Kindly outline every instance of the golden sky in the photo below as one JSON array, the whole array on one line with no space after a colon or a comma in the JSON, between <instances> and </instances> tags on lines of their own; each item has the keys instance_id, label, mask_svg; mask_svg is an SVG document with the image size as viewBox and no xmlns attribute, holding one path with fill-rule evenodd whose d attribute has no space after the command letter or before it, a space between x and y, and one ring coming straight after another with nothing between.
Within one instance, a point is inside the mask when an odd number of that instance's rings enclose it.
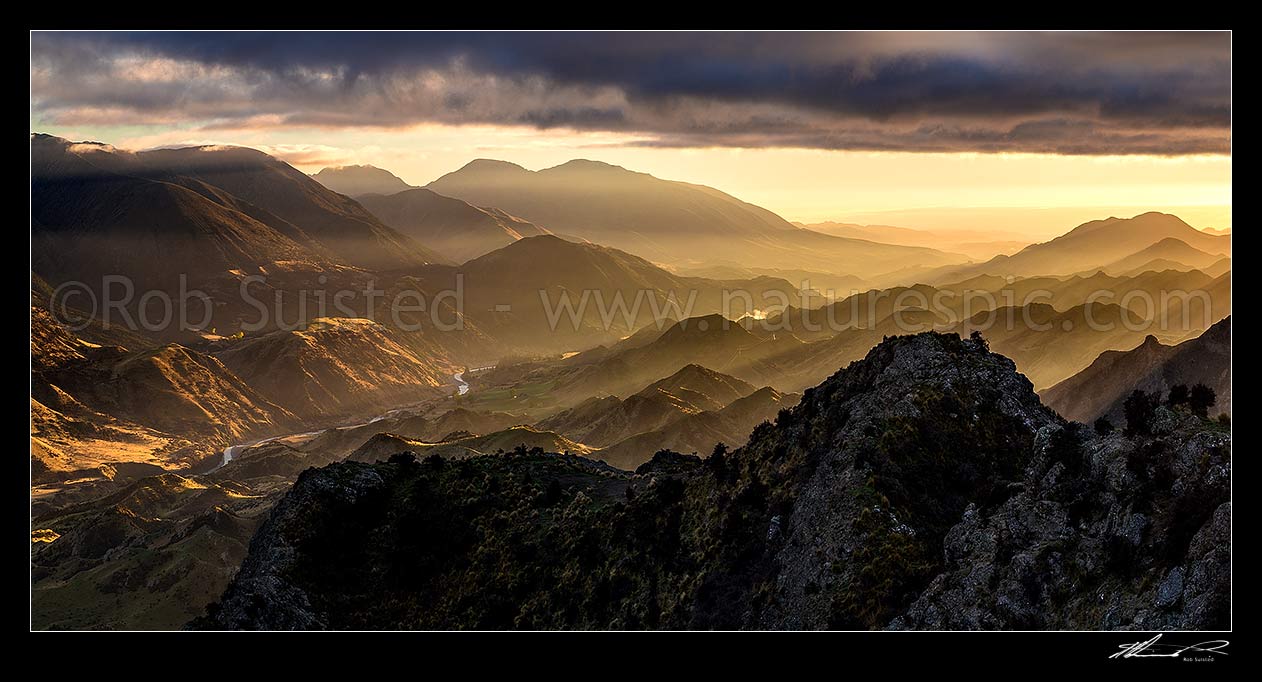
<instances>
[{"instance_id":1,"label":"golden sky","mask_svg":"<svg viewBox=\"0 0 1262 682\"><path fill-rule=\"evenodd\" d=\"M1010 233L1014 239L1050 237L1088 220L1116 215L1125 217L1151 210L1175 213L1197 227L1231 227L1231 157L1223 155L1148 156L1097 156L1020 153L946 153L849 151L779 148L688 148L635 146L637 137L612 133L481 125L459 126L428 124L402 130L292 129L158 130L102 127L44 128L32 117L32 131L47 132L76 140L94 139L129 148L213 143L252 146L281 157L310 174L330 165L371 164L391 171L413 185L423 185L475 158L497 158L537 171L576 158L596 159L665 178L709 185L776 212L790 220L877 223L924 228L976 228Z\"/></svg>"},{"instance_id":2,"label":"golden sky","mask_svg":"<svg viewBox=\"0 0 1262 682\"><path fill-rule=\"evenodd\" d=\"M707 184L798 221L843 221L1002 230L1016 238L1057 234L1087 220L1157 210L1176 213L1200 228L1231 226L1231 34L1227 32L989 32L281 32L32 32L30 130L135 149L204 143L245 145L267 151L310 173L328 165L373 164L420 186L477 158L504 159L537 171L578 157L604 161L665 178Z\"/></svg>"}]
</instances>

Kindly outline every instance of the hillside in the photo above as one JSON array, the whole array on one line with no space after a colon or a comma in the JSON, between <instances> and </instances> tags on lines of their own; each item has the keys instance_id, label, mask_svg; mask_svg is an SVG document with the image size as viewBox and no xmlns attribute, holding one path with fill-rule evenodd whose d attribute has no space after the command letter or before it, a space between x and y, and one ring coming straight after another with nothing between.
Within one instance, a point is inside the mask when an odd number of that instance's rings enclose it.
<instances>
[{"instance_id":1,"label":"hillside","mask_svg":"<svg viewBox=\"0 0 1262 682\"><path fill-rule=\"evenodd\" d=\"M673 374L650 385L623 400L614 396L590 398L574 407L562 411L538 422L537 428L555 431L590 446L603 448L638 434L659 431L673 422L702 412L721 409L733 402L754 392L755 387L745 382L695 364L689 364Z\"/></svg>"},{"instance_id":2,"label":"hillside","mask_svg":"<svg viewBox=\"0 0 1262 682\"><path fill-rule=\"evenodd\" d=\"M125 300L121 311L111 307L114 327L142 335L151 343L197 344L205 334L227 329L225 336L259 320L259 301L276 301L263 320L275 329L277 320L311 317L312 291L364 291L370 281L391 284L397 271L421 269L446 260L380 222L358 203L330 190L277 159L251 149L208 147L131 152L98 143L77 143L46 135L32 134L31 273L51 291L65 282L82 282L97 300ZM141 318L140 295L151 290L188 303L182 314L163 317L161 307L152 302ZM213 301L207 314L201 294ZM104 328L99 319L89 326L94 331ZM108 293L106 275L115 279ZM141 330L140 319L153 321ZM365 307L358 297L350 304Z\"/></svg>"},{"instance_id":3,"label":"hillside","mask_svg":"<svg viewBox=\"0 0 1262 682\"><path fill-rule=\"evenodd\" d=\"M312 178L289 165L262 152L248 148L204 146L178 149L161 149L135 154L146 173L169 174L192 177L229 192L298 226L314 240L350 264L373 270L390 270L444 261L441 257L382 223L356 201L328 189Z\"/></svg>"},{"instance_id":4,"label":"hillside","mask_svg":"<svg viewBox=\"0 0 1262 682\"><path fill-rule=\"evenodd\" d=\"M1127 219L1114 217L1085 223L1050 241L1031 245L1009 256L1001 255L983 263L947 270L935 276L935 282L952 281L984 274L989 275L1027 277L1032 276L1067 275L1102 268L1150 248L1167 239L1177 239L1192 249L1211 254L1231 254L1231 236L1214 235L1195 229L1174 215L1150 212ZM1137 266L1153 258L1143 257Z\"/></svg>"},{"instance_id":5,"label":"hillside","mask_svg":"<svg viewBox=\"0 0 1262 682\"><path fill-rule=\"evenodd\" d=\"M462 199L476 206L493 206L554 231L633 253L653 261L678 265L704 265L720 260L770 267L808 269L867 277L898 269L910 261L929 266L963 262L964 258L928 248L897 246L831 236L797 227L771 212L705 186L664 180L597 161L574 160L556 167L533 172L508 162L480 159L443 176L426 187L439 194Z\"/></svg>"},{"instance_id":6,"label":"hillside","mask_svg":"<svg viewBox=\"0 0 1262 682\"><path fill-rule=\"evenodd\" d=\"M1022 373L1030 379L1038 391L1047 388L1087 367L1101 352L1132 347L1147 335L1146 319L1130 310L1111 303L1077 306L1061 312L1045 304L1034 303L1021 307L1006 307L978 314L955 327L962 334L978 329L994 350L1013 359Z\"/></svg>"},{"instance_id":7,"label":"hillside","mask_svg":"<svg viewBox=\"0 0 1262 682\"><path fill-rule=\"evenodd\" d=\"M130 173L139 163L130 155L123 161L123 173L110 169L111 164L98 165L102 156L117 157L123 153L102 151L41 134L31 139L32 267L44 278L56 283L69 279L99 282L102 274L131 275L137 287L160 286L174 282L177 272L196 279L238 270L253 273L282 264L289 268L326 268L330 262L307 244L296 242L297 233L285 233L251 215L241 206L224 205L180 184L139 177Z\"/></svg>"},{"instance_id":8,"label":"hillside","mask_svg":"<svg viewBox=\"0 0 1262 682\"><path fill-rule=\"evenodd\" d=\"M1153 262L1180 265L1184 269L1200 269L1210 267L1225 256L1221 253L1209 253L1192 247L1180 239L1169 237L1124 258L1104 266L1102 270L1111 274L1124 274L1137 270L1143 271L1168 268L1154 266Z\"/></svg>"},{"instance_id":9,"label":"hillside","mask_svg":"<svg viewBox=\"0 0 1262 682\"><path fill-rule=\"evenodd\" d=\"M327 167L310 176L324 186L338 193L357 198L367 194L388 195L414 188L389 171L369 165L349 165L347 166Z\"/></svg>"},{"instance_id":10,"label":"hillside","mask_svg":"<svg viewBox=\"0 0 1262 682\"><path fill-rule=\"evenodd\" d=\"M518 449L533 449L538 448L551 452L563 452L568 454L583 455L591 453L592 449L582 444L573 442L558 434L539 430L520 424L501 431L478 436L466 434L433 443L414 440L387 433L376 434L347 457L347 461L364 462L384 461L394 454L406 451L415 453L420 458L436 455L452 459L500 454Z\"/></svg>"},{"instance_id":11,"label":"hillside","mask_svg":"<svg viewBox=\"0 0 1262 682\"><path fill-rule=\"evenodd\" d=\"M952 335L923 334L890 339L803 396L800 404L754 431L746 447L708 460L661 452L633 475L576 458L529 451L461 460L400 458L379 464L349 462L306 471L263 524L231 586L193 627L237 629L707 629L776 628L1111 629L1134 627L1213 629L1228 624L1230 592L1229 434L1184 413L1165 412L1154 437L1131 441L1116 433L1104 439L1065 424L1044 407L1011 361Z\"/></svg>"},{"instance_id":12,"label":"hillside","mask_svg":"<svg viewBox=\"0 0 1262 682\"><path fill-rule=\"evenodd\" d=\"M733 449L743 446L756 427L765 422L774 421L781 410L791 408L800 398L800 394L784 394L770 387L764 387L721 408L684 415L659 429L631 436L590 455L620 469L633 470L650 461L653 453L665 450L708 457L720 443Z\"/></svg>"},{"instance_id":13,"label":"hillside","mask_svg":"<svg viewBox=\"0 0 1262 682\"><path fill-rule=\"evenodd\" d=\"M676 275L637 256L601 245L572 242L550 234L521 239L467 262L457 268L426 272L422 287L431 291L463 291L464 316L484 332L523 353L561 353L616 341L638 329L659 321L674 321L690 308L696 316L720 311L724 305L726 292L747 292L750 301L733 295L728 306L738 315L749 312L748 308L808 300L788 281L766 277L749 280L712 280Z\"/></svg>"},{"instance_id":14,"label":"hillside","mask_svg":"<svg viewBox=\"0 0 1262 682\"><path fill-rule=\"evenodd\" d=\"M445 197L423 188L416 188L389 194L363 194L357 198L371 213L402 233L437 250L457 263L462 263L500 248L526 237L549 234L548 230L499 210L475 207L464 201Z\"/></svg>"},{"instance_id":15,"label":"hillside","mask_svg":"<svg viewBox=\"0 0 1262 682\"><path fill-rule=\"evenodd\" d=\"M627 346L615 345L608 353L588 364L582 364L566 370L558 379L558 386L569 392L580 395L629 395L657 377L668 376L690 365L697 365L732 376L754 385L765 384L779 376L776 368L764 365L763 360L797 349L803 344L791 334L757 335L735 322L716 314L685 319L670 325L650 341Z\"/></svg>"},{"instance_id":16,"label":"hillside","mask_svg":"<svg viewBox=\"0 0 1262 682\"><path fill-rule=\"evenodd\" d=\"M225 365L264 395L306 419L345 416L368 415L435 396L449 383L452 365L443 358L425 354L408 346L386 327L370 320L355 318L321 318L301 330L283 330L245 339L215 354Z\"/></svg>"},{"instance_id":17,"label":"hillside","mask_svg":"<svg viewBox=\"0 0 1262 682\"><path fill-rule=\"evenodd\" d=\"M1163 345L1153 336L1146 337L1141 345L1126 351L1108 351L1100 355L1089 367L1040 393L1043 401L1067 419L1090 423L1102 415L1116 424L1124 424L1123 403L1133 390L1140 390L1167 395L1171 386L1178 384L1190 386L1201 382L1214 390L1218 400L1210 412L1231 414L1231 318L1227 317L1215 324L1200 336L1176 345Z\"/></svg>"},{"instance_id":18,"label":"hillside","mask_svg":"<svg viewBox=\"0 0 1262 682\"><path fill-rule=\"evenodd\" d=\"M56 541L32 544L32 628L39 630L96 629L146 630L176 628L196 616L225 588L245 557L250 540L283 491L282 487L252 487L232 482L209 482L170 473L139 479L101 498L31 520L33 529L56 529Z\"/></svg>"},{"instance_id":19,"label":"hillside","mask_svg":"<svg viewBox=\"0 0 1262 682\"><path fill-rule=\"evenodd\" d=\"M215 450L230 443L296 428L295 416L259 393L214 357L174 344L132 351L118 346L101 346L80 340L41 308L31 307L31 382L33 477L38 481L47 482L78 478L83 484L131 471L156 471L202 466Z\"/></svg>"},{"instance_id":20,"label":"hillside","mask_svg":"<svg viewBox=\"0 0 1262 682\"><path fill-rule=\"evenodd\" d=\"M308 251L332 256L340 261L364 268L388 270L444 261L413 241L386 226L354 200L330 190L293 167L262 152L244 147L207 146L132 152L97 143L78 143L45 134L31 135L33 188L44 190L33 196L33 204L38 224L64 231L98 231L114 225L121 238L161 216L170 228L196 231L185 222L210 221L199 214L230 212L239 232L262 233L257 224L266 224ZM113 210L112 201L122 198L133 201L130 188L155 196L154 205L138 200L129 210L142 212L136 217Z\"/></svg>"}]
</instances>

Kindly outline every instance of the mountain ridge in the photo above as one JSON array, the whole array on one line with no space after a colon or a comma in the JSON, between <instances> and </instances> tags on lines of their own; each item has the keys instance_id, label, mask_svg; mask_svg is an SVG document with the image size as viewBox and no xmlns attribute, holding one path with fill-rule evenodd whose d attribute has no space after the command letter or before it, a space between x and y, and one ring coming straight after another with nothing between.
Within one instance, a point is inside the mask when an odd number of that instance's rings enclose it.
<instances>
[{"instance_id":1,"label":"mountain ridge","mask_svg":"<svg viewBox=\"0 0 1262 682\"><path fill-rule=\"evenodd\" d=\"M1155 392L1164 397L1174 384L1193 385L1201 382L1216 391L1217 401L1212 410L1213 415L1223 412L1231 415L1231 320L1229 316L1217 322L1198 337L1173 345L1163 345L1151 334L1139 346L1125 351L1106 351L1082 371L1046 389L1042 394L1043 401L1068 419L1090 423L1101 416L1117 424L1124 423L1123 401L1135 390Z\"/></svg>"},{"instance_id":2,"label":"mountain ridge","mask_svg":"<svg viewBox=\"0 0 1262 682\"><path fill-rule=\"evenodd\" d=\"M464 263L526 237L551 234L547 229L497 209L477 207L462 200L445 197L426 188L411 188L388 195L372 193L361 194L358 199L366 208L385 223L423 243L428 244L458 263Z\"/></svg>"},{"instance_id":3,"label":"mountain ridge","mask_svg":"<svg viewBox=\"0 0 1262 682\"><path fill-rule=\"evenodd\" d=\"M1231 524L1226 471L1231 437L1196 419L1159 408L1165 421L1151 440L1104 438L1064 422L1044 406L1010 360L954 335L928 333L889 339L806 394L797 406L755 430L745 447L706 459L661 451L633 474L577 457L526 451L454 461L399 455L379 464L343 463L306 471L261 527L240 570L218 603L190 626L199 629L501 629L1090 629L1152 626L1191 629L1222 627L1229 616L1230 554L1220 541ZM1177 485L1152 483L1164 466ZM1069 572L1068 566L1093 566L1093 571ZM1153 451L1154 438L1170 445Z\"/></svg>"},{"instance_id":4,"label":"mountain ridge","mask_svg":"<svg viewBox=\"0 0 1262 682\"><path fill-rule=\"evenodd\" d=\"M875 275L896 269L911 257L933 266L962 260L928 248L895 246L831 236L796 227L772 212L707 186L667 180L600 162L580 160L533 172L512 163L477 159L427 185L430 190L480 206L493 206L553 230L630 252L654 261L684 264L698 260L690 254L706 253L708 259L757 260L767 266L804 267L829 271L856 270L848 274Z\"/></svg>"},{"instance_id":5,"label":"mountain ridge","mask_svg":"<svg viewBox=\"0 0 1262 682\"><path fill-rule=\"evenodd\" d=\"M316 181L336 192L355 198L367 194L378 194L387 195L415 188L389 171L372 165L348 165L327 167L310 176Z\"/></svg>"},{"instance_id":6,"label":"mountain ridge","mask_svg":"<svg viewBox=\"0 0 1262 682\"><path fill-rule=\"evenodd\" d=\"M981 274L1008 276L1028 276L1069 275L1101 267L1150 247L1166 238L1174 237L1194 248L1211 253L1222 252L1230 256L1231 237L1214 235L1196 229L1172 214L1149 212L1129 218L1112 217L1084 223L1049 241L1030 245L1011 255L999 255L986 262L948 270L936 276L936 282L967 278Z\"/></svg>"}]
</instances>

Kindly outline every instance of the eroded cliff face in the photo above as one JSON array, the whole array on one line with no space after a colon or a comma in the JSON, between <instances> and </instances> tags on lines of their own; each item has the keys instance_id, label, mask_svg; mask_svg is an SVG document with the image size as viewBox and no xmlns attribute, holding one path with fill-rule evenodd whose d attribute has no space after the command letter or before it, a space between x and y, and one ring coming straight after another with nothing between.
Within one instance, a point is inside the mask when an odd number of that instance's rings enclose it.
<instances>
[{"instance_id":1,"label":"eroded cliff face","mask_svg":"<svg viewBox=\"0 0 1262 682\"><path fill-rule=\"evenodd\" d=\"M1028 470L1020 492L992 511L973 504L945 538L945 568L893 627L928 629L1221 629L1230 625L1231 506L1230 501L1231 444L1229 432L1191 415L1159 409L1155 437L1132 441L1117 434L1101 438L1077 425L1056 432Z\"/></svg>"},{"instance_id":2,"label":"eroded cliff face","mask_svg":"<svg viewBox=\"0 0 1262 682\"><path fill-rule=\"evenodd\" d=\"M806 394L799 405L756 429L745 447L702 459L662 451L632 475L579 457L525 451L458 461L400 455L375 464L346 462L307 471L260 529L233 584L196 628L1211 628L1228 623L1230 433L1216 424L1160 407L1152 437L1101 436L1063 420L1040 404L1029 381L980 341L930 333L889 339Z\"/></svg>"}]
</instances>

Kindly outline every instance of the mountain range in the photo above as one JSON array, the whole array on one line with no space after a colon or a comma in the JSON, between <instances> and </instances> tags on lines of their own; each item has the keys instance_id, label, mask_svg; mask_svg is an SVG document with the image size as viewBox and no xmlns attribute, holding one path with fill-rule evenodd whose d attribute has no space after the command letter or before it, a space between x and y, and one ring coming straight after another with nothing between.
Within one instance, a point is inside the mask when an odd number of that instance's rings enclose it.
<instances>
[{"instance_id":1,"label":"mountain range","mask_svg":"<svg viewBox=\"0 0 1262 682\"><path fill-rule=\"evenodd\" d=\"M1227 317L1215 324L1198 337L1175 345L1164 345L1150 334L1138 347L1124 351L1107 351L1099 355L1091 365L1077 374L1046 389L1040 394L1044 402L1066 418L1089 424L1101 416L1116 424L1124 424L1123 402L1135 390L1157 393L1165 398L1171 386L1203 384L1215 391L1217 401L1212 409L1213 414L1225 413L1231 416L1231 318Z\"/></svg>"},{"instance_id":2,"label":"mountain range","mask_svg":"<svg viewBox=\"0 0 1262 682\"><path fill-rule=\"evenodd\" d=\"M724 310L725 292L744 292L750 300L732 295L729 315L738 316L786 301L799 305L809 305L811 294L782 279L761 276L750 280L712 280L677 275L634 255L613 248L585 242L574 242L552 235L525 238L454 268L428 268L422 275L422 288L429 291L463 291L463 315L486 333L523 352L567 352L617 340L646 325L668 324L690 312L695 316Z\"/></svg>"},{"instance_id":3,"label":"mountain range","mask_svg":"<svg viewBox=\"0 0 1262 682\"><path fill-rule=\"evenodd\" d=\"M827 235L795 226L767 210L705 186L665 180L595 161L575 160L536 173L508 162L479 159L430 183L427 188L445 196L462 199L478 206L493 206L551 230L633 253L655 262L684 265L726 260L757 263L769 267L816 269L824 272L874 276L898 269L910 261L931 267L961 262L966 258L922 247L904 247Z\"/></svg>"},{"instance_id":4,"label":"mountain range","mask_svg":"<svg viewBox=\"0 0 1262 682\"><path fill-rule=\"evenodd\" d=\"M1139 627L1214 630L1230 623L1230 434L1188 413L1158 407L1164 426L1151 436L1098 435L1047 410L1010 360L954 335L923 334L890 339L806 394L798 405L756 429L744 447L706 459L661 451L632 474L582 457L525 449L485 458L418 457L432 447L383 438L374 463L344 462L305 472L262 524L229 588L191 627L202 629L1092 629Z\"/></svg>"},{"instance_id":5,"label":"mountain range","mask_svg":"<svg viewBox=\"0 0 1262 682\"><path fill-rule=\"evenodd\" d=\"M1222 253L1208 253L1198 249L1175 237L1167 237L1131 255L1104 266L1101 270L1109 274L1122 274L1167 269L1171 266L1183 266L1188 269L1201 269L1210 267L1227 256Z\"/></svg>"},{"instance_id":6,"label":"mountain range","mask_svg":"<svg viewBox=\"0 0 1262 682\"><path fill-rule=\"evenodd\" d=\"M357 198L365 207L384 222L421 243L427 244L457 262L462 263L500 248L526 237L550 234L548 230L497 209L475 207L462 200L445 197L425 188L414 188L388 195L378 194L362 194Z\"/></svg>"},{"instance_id":7,"label":"mountain range","mask_svg":"<svg viewBox=\"0 0 1262 682\"><path fill-rule=\"evenodd\" d=\"M1000 255L982 263L940 271L935 281L952 281L982 274L1023 277L1039 275L1068 275L1106 266L1141 252L1167 239L1177 239L1187 246L1205 253L1231 255L1231 240L1229 235L1216 235L1195 229L1174 215L1150 212L1127 219L1112 217L1085 223L1050 241L1031 245L1011 255ZM1144 264L1142 256L1136 266Z\"/></svg>"},{"instance_id":8,"label":"mountain range","mask_svg":"<svg viewBox=\"0 0 1262 682\"><path fill-rule=\"evenodd\" d=\"M389 171L370 165L350 165L346 166L327 167L312 175L312 178L329 189L354 198L369 194L382 195L389 195L416 188Z\"/></svg>"},{"instance_id":9,"label":"mountain range","mask_svg":"<svg viewBox=\"0 0 1262 682\"><path fill-rule=\"evenodd\" d=\"M1190 628L1223 625L1229 574L1230 425L1161 404L1148 434L1098 433L1083 425L1102 415L1121 426L1123 401L1134 389L1166 393L1173 384L1207 383L1230 416L1231 237L1158 213L1089 222L1043 244L1002 243L975 231L922 231L881 225L797 224L717 190L581 159L536 172L502 161L478 160L421 188L373 166L328 168L312 176L258 150L214 145L135 152L36 134L31 135L31 488L33 627L53 628L277 627L668 628ZM138 291L197 288L210 296L209 320L190 330L130 328L92 316L84 299L55 306L60 284L129 276ZM334 312L312 306L312 293L374 289L385 295L373 307L360 298ZM243 324L259 312L240 295L250 276L264 276L244 290L275 309L261 330ZM402 303L402 292L422 294L423 306Z\"/></svg>"},{"instance_id":10,"label":"mountain range","mask_svg":"<svg viewBox=\"0 0 1262 682\"><path fill-rule=\"evenodd\" d=\"M47 277L70 267L55 247L80 246L83 267L130 264L146 272L143 261L164 253L165 269L196 273L236 269L255 271L257 267L297 260L306 265L330 261L364 268L390 270L443 260L387 226L353 200L332 191L287 164L256 150L239 147L199 147L130 152L97 143L76 143L46 135L32 135L32 196L33 232L39 243L34 263L62 266L40 271ZM98 249L96 262L86 257Z\"/></svg>"},{"instance_id":11,"label":"mountain range","mask_svg":"<svg viewBox=\"0 0 1262 682\"><path fill-rule=\"evenodd\" d=\"M201 469L218 448L241 440L297 428L300 420L237 376L216 358L173 343L134 351L120 346L102 346L77 338L43 308L31 306L31 337L32 481L46 484L75 479L87 483L130 478L139 471L147 475L170 469Z\"/></svg>"},{"instance_id":12,"label":"mountain range","mask_svg":"<svg viewBox=\"0 0 1262 682\"><path fill-rule=\"evenodd\" d=\"M298 330L280 330L244 340L216 353L228 368L280 404L309 420L380 412L392 407L418 402L441 394L439 387L447 384L452 365L441 358L407 346L407 339L373 320L350 318L320 318Z\"/></svg>"},{"instance_id":13,"label":"mountain range","mask_svg":"<svg viewBox=\"0 0 1262 682\"><path fill-rule=\"evenodd\" d=\"M927 247L963 254L971 259L984 260L996 255L1013 253L1028 245L1027 242L1008 239L998 239L996 233L977 230L925 230L885 225L864 225L831 221L815 223L793 223L804 228L831 235L897 245Z\"/></svg>"}]
</instances>

